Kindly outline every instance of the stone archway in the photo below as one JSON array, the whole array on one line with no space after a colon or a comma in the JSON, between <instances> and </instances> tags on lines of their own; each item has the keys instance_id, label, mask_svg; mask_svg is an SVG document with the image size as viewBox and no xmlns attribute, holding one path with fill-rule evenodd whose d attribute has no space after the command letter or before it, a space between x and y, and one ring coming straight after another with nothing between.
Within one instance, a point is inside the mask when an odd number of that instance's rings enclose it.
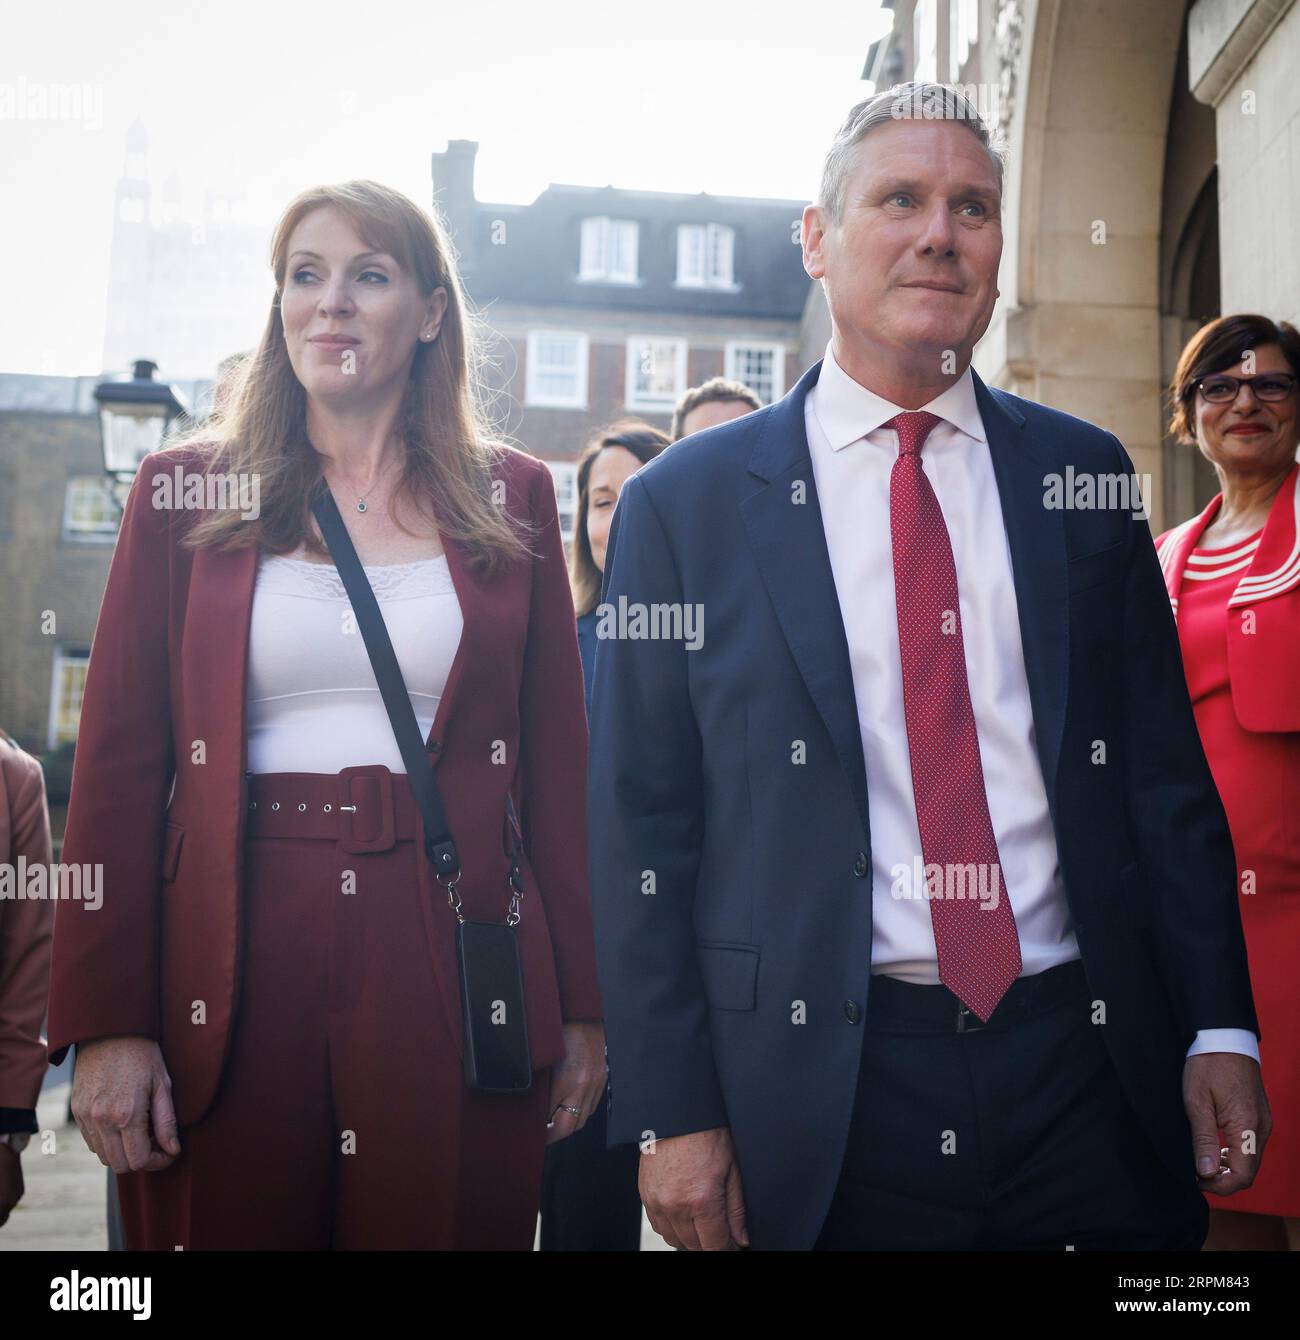
<instances>
[{"instance_id":1,"label":"stone archway","mask_svg":"<svg viewBox=\"0 0 1300 1340\"><path fill-rule=\"evenodd\" d=\"M1013 148L1004 213L1003 315L982 342L976 364L1003 386L1106 427L1122 440L1140 474L1151 475L1152 527L1165 520L1162 417L1161 274L1162 198L1174 78L1187 79L1176 63L1185 22L1185 0L1026 0L1001 6L1002 83L1012 93L1006 134Z\"/></svg>"},{"instance_id":2,"label":"stone archway","mask_svg":"<svg viewBox=\"0 0 1300 1340\"><path fill-rule=\"evenodd\" d=\"M1183 346L1201 325L1221 315L1217 137L1214 109L1194 97L1185 78L1178 78L1172 90L1163 189L1160 270L1161 353L1162 382L1168 386ZM1163 463L1166 517L1171 524L1199 512L1220 487L1214 471L1198 450L1167 436L1164 444ZM1177 69L1187 70L1187 25L1184 21Z\"/></svg>"}]
</instances>

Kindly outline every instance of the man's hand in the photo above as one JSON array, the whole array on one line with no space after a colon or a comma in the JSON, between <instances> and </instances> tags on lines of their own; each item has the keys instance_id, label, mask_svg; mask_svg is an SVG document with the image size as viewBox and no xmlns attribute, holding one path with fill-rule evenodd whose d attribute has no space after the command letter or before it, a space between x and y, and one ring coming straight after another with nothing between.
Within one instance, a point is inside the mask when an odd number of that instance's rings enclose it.
<instances>
[{"instance_id":1,"label":"man's hand","mask_svg":"<svg viewBox=\"0 0 1300 1340\"><path fill-rule=\"evenodd\" d=\"M682 1250L733 1250L749 1246L741 1181L729 1129L722 1127L654 1141L653 1152L643 1152L640 1160L639 1191L652 1227L673 1247Z\"/></svg>"},{"instance_id":2,"label":"man's hand","mask_svg":"<svg viewBox=\"0 0 1300 1340\"><path fill-rule=\"evenodd\" d=\"M550 1079L550 1122L546 1143L552 1144L573 1134L583 1126L600 1101L606 1082L603 1023L599 1021L580 1021L563 1025L563 1035L566 1052L564 1059L552 1068Z\"/></svg>"},{"instance_id":3,"label":"man's hand","mask_svg":"<svg viewBox=\"0 0 1300 1340\"><path fill-rule=\"evenodd\" d=\"M1188 1058L1184 1067L1183 1090L1185 1109L1191 1126L1193 1150L1201 1189L1214 1195L1227 1196L1251 1186L1257 1174L1264 1147L1272 1128L1271 1115L1261 1079L1259 1064L1250 1057L1238 1053L1206 1052ZM1227 1172L1221 1172L1221 1148L1226 1147ZM1244 1152L1248 1141L1253 1141L1253 1152ZM1221 1147L1218 1132L1223 1130L1225 1145Z\"/></svg>"},{"instance_id":4,"label":"man's hand","mask_svg":"<svg viewBox=\"0 0 1300 1340\"><path fill-rule=\"evenodd\" d=\"M171 1165L181 1151L171 1093L171 1083L158 1044L150 1038L128 1036L94 1040L77 1046L72 1097L72 1113L89 1148L115 1173L160 1171Z\"/></svg>"},{"instance_id":5,"label":"man's hand","mask_svg":"<svg viewBox=\"0 0 1300 1340\"><path fill-rule=\"evenodd\" d=\"M6 1142L0 1144L0 1228L6 1223L12 1210L21 1199L24 1193L24 1182L21 1167L20 1154Z\"/></svg>"}]
</instances>

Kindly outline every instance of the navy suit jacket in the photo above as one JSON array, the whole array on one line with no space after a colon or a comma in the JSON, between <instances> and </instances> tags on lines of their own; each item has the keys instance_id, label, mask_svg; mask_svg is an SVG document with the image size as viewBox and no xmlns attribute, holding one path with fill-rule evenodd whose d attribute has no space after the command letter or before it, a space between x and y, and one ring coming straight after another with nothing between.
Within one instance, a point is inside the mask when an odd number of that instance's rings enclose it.
<instances>
[{"instance_id":1,"label":"navy suit jacket","mask_svg":"<svg viewBox=\"0 0 1300 1340\"><path fill-rule=\"evenodd\" d=\"M610 1068L610 1145L730 1126L742 1177L751 1241L756 1247L811 1248L835 1190L855 1098L872 947L871 842L857 703L806 438L804 402L820 363L779 403L676 443L626 481L612 523L603 601L698 606L704 614L702 646L689 651L682 640L602 636L598 641L589 754L589 865ZM1180 1086L1185 1052L1198 1028L1257 1028L1237 903L1234 849L1192 715L1173 618L1147 523L1130 511L1047 508L1045 474L1132 474L1132 463L1114 436L1096 426L988 387L975 377L1011 554L1038 755L1056 835L1062 875L1092 996L1104 1005L1104 1038L1138 1123L1173 1174L1193 1184L1195 1175ZM792 763L794 741L805 742L806 762Z\"/></svg>"}]
</instances>

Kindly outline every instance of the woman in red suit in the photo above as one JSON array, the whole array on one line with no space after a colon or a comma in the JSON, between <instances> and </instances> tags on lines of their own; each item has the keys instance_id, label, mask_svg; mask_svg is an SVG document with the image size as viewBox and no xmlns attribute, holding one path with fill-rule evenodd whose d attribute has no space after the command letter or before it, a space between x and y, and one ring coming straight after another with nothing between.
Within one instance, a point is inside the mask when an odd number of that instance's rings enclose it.
<instances>
[{"instance_id":1,"label":"woman in red suit","mask_svg":"<svg viewBox=\"0 0 1300 1340\"><path fill-rule=\"evenodd\" d=\"M72 1111L91 1149L117 1173L127 1246L138 1248L532 1248L545 1145L580 1129L604 1090L603 1038L585 874L585 722L583 683L551 473L539 460L489 440L471 393L473 359L458 280L439 224L402 195L369 181L307 190L286 209L271 246L276 291L262 342L199 435L144 458L125 507L85 685L63 860L101 867L102 907L62 902L56 920L48 1036L54 1059L78 1044ZM523 1093L490 1093L466 1083L456 920L506 921L514 834L510 801L522 827L517 935L533 1083ZM459 909L426 851L422 823L355 618L308 502L322 477L334 498L380 606L460 856Z\"/></svg>"},{"instance_id":2,"label":"woman in red suit","mask_svg":"<svg viewBox=\"0 0 1300 1340\"><path fill-rule=\"evenodd\" d=\"M1238 863L1240 906L1260 1027L1260 1062L1275 1122L1266 1157L1252 1188L1234 1195L1231 1211L1212 1209L1207 1249L1300 1249L1300 541L1300 490L1296 457L1300 431L1300 335L1292 326L1255 315L1226 316L1202 328L1182 352L1171 387L1172 432L1200 449L1214 467L1223 489L1200 514L1160 536L1157 548L1178 626L1188 683L1201 738L1229 820Z\"/></svg>"}]
</instances>

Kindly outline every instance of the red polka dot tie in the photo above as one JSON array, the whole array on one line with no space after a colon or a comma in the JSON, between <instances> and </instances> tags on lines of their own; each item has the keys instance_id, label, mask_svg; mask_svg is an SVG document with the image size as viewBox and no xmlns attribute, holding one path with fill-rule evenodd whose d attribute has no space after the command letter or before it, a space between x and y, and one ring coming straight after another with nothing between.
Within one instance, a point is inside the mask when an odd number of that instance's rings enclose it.
<instances>
[{"instance_id":1,"label":"red polka dot tie","mask_svg":"<svg viewBox=\"0 0 1300 1340\"><path fill-rule=\"evenodd\" d=\"M890 519L906 724L917 817L941 981L984 1023L1022 967L1017 929L1004 882L986 797L977 732L970 700L955 567L949 535L937 497L922 468L921 453L928 434L941 420L930 412L901 412L883 426L897 430L900 449L890 479Z\"/></svg>"}]
</instances>

